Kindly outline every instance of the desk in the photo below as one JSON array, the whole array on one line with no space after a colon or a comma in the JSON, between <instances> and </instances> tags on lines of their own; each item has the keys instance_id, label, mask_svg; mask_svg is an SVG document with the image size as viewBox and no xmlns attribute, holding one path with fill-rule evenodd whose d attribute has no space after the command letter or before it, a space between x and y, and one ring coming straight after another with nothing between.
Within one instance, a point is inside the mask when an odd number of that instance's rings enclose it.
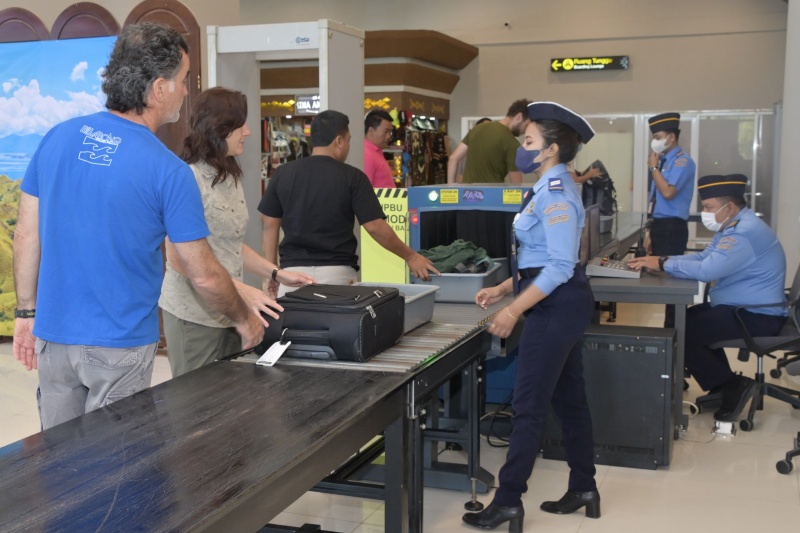
<instances>
[{"instance_id":1,"label":"desk","mask_svg":"<svg viewBox=\"0 0 800 533\"><path fill-rule=\"evenodd\" d=\"M217 362L17 442L0 449L0 531L41 532L112 531L220 531L257 531L380 432L386 429L386 532L415 533L422 531L422 434L419 412L441 384L473 365L488 348L488 334L479 327L459 336L459 340L409 372L387 372L282 364L269 368L227 361Z\"/></svg>"},{"instance_id":2,"label":"desk","mask_svg":"<svg viewBox=\"0 0 800 533\"><path fill-rule=\"evenodd\" d=\"M676 372L673 383L673 407L676 423L676 430L688 428L688 417L682 414L685 334L686 308L694 302L694 296L699 293L699 282L692 280L677 279L663 273L651 273L643 272L639 279L631 279L592 277L589 281L596 301L640 303L675 304L675 324L677 332L677 351L675 364Z\"/></svg>"}]
</instances>

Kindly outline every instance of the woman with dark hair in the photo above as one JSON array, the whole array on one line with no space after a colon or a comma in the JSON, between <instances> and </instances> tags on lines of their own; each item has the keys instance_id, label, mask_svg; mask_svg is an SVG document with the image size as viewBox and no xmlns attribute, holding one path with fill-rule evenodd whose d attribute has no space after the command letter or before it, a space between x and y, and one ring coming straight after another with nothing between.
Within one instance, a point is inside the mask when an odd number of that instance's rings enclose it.
<instances>
[{"instance_id":1,"label":"woman with dark hair","mask_svg":"<svg viewBox=\"0 0 800 533\"><path fill-rule=\"evenodd\" d=\"M568 491L559 501L542 503L541 510L564 515L586 506L586 517L600 517L600 499L594 478L595 470L591 419L585 393L582 363L582 337L591 320L594 309L594 299L584 271L578 260L580 236L586 214L567 165L575 157L581 145L593 138L594 132L585 119L567 108L551 102L533 102L527 108L532 123L526 129L524 142L517 152L516 165L523 173L536 172L541 178L526 195L513 227L512 277L494 287L483 289L476 294L475 303L485 308L513 292L515 300L494 315L487 331L503 338L508 337L521 315L525 317L519 348L518 365L512 405L514 412L506 462L499 472L499 486L490 505L481 512L463 515L466 524L490 530L509 520L511 532L521 532L524 516L522 501L540 444L550 404L560 419L570 472Z\"/></svg>"},{"instance_id":2,"label":"woman with dark hair","mask_svg":"<svg viewBox=\"0 0 800 533\"><path fill-rule=\"evenodd\" d=\"M261 311L277 318L273 309L284 310L261 290L241 282L244 271L294 287L315 282L309 275L282 271L243 242L249 215L240 182L243 172L236 157L243 153L245 140L251 133L246 123L247 109L246 98L241 92L212 87L199 95L190 119L190 135L185 139L182 158L190 165L201 193L207 223L211 234L208 241L215 255L231 276L241 296L266 327ZM184 269L171 243L166 241L167 265L159 304L162 310L169 359L173 378L214 361L218 357L241 351L241 340L229 320L203 303L197 291L183 274Z\"/></svg>"}]
</instances>

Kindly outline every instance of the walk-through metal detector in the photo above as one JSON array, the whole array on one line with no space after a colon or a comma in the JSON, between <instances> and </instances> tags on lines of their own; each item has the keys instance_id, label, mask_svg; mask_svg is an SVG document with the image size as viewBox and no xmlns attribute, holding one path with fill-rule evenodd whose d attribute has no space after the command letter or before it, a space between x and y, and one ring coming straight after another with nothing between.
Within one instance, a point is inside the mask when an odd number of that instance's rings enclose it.
<instances>
[{"instance_id":1,"label":"walk-through metal detector","mask_svg":"<svg viewBox=\"0 0 800 533\"><path fill-rule=\"evenodd\" d=\"M208 87L220 86L240 91L246 95L248 104L247 125L255 137L260 130L261 104L260 70L265 62L281 62L289 66L319 66L319 80L320 110L334 109L345 113L351 120L351 147L347 163L363 169L363 129L361 123L364 112L364 31L324 19L312 22L234 26L209 26L207 30L208 52ZM260 168L260 144L256 138L245 144L244 152L240 157L244 178L242 182L249 213L258 213L257 207L261 197ZM261 218L251 216L244 242L255 250L261 250ZM253 285L261 284L253 275L245 274L246 282ZM287 87L285 92L309 92L308 88L298 89Z\"/></svg>"}]
</instances>

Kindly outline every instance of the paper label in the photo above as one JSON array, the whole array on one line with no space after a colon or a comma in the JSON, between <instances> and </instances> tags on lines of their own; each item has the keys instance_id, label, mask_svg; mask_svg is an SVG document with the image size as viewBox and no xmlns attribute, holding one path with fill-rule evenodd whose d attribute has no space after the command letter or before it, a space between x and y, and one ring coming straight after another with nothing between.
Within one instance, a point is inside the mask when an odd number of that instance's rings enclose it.
<instances>
[{"instance_id":1,"label":"paper label","mask_svg":"<svg viewBox=\"0 0 800 533\"><path fill-rule=\"evenodd\" d=\"M263 366L273 366L291 344L291 341L282 342L277 342L273 343L261 357L257 360L256 364Z\"/></svg>"}]
</instances>

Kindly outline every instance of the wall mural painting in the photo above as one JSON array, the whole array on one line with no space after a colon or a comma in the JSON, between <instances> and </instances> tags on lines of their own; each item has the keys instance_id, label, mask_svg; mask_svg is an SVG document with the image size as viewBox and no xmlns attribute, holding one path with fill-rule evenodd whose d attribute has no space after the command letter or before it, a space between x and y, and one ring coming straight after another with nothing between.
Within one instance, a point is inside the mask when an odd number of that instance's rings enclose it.
<instances>
[{"instance_id":1,"label":"wall mural painting","mask_svg":"<svg viewBox=\"0 0 800 533\"><path fill-rule=\"evenodd\" d=\"M0 336L13 335L13 311L16 305L13 278L13 261L12 243L16 222L21 182L31 158L43 136L56 124L73 117L87 115L104 109L105 97L101 90L102 72L107 62L116 37L93 38L12 43L0 43Z\"/></svg>"}]
</instances>

